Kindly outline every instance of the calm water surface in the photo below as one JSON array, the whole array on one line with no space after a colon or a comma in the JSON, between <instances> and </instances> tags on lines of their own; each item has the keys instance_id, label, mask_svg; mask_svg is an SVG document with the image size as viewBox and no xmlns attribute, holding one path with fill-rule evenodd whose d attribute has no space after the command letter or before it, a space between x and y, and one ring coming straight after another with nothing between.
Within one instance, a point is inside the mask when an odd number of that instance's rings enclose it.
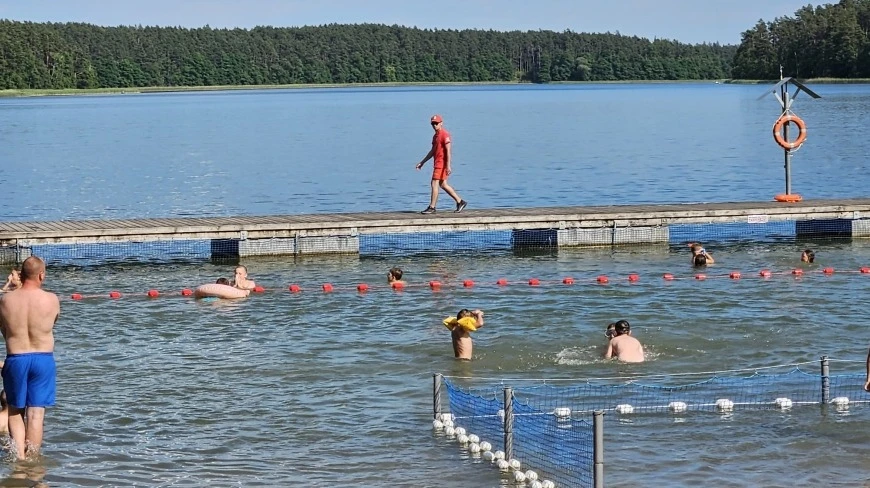
<instances>
[{"instance_id":1,"label":"calm water surface","mask_svg":"<svg viewBox=\"0 0 870 488\"><path fill-rule=\"evenodd\" d=\"M662 282L661 273L692 276L685 247L677 245L635 249L565 250L555 253L377 257L265 258L242 260L267 292L242 301L205 303L179 297L176 291L231 274L232 264L206 262L53 267L46 286L65 297L74 292L101 295L77 303L64 298L56 335L59 370L58 406L47 413L45 460L35 467L6 463L4 486L27 485L21 478L42 479L52 486L509 486L508 480L431 431L431 374L521 378L572 378L751 368L815 360L823 353L836 359L832 372L861 373L868 343L866 301L870 278L856 273L758 279ZM454 135L455 173L451 180L473 208L659 202L766 200L783 190L782 154L769 133L777 114L774 97L756 101L766 87L680 84L304 90L0 100L0 220L106 218L404 210L425 208L428 173L412 169L429 148L428 116L438 111ZM847 414L823 414L811 407L787 413L766 411L737 414L728 421L692 414L679 424L668 415L606 425L607 486L862 486L870 480L863 451L870 439L870 408L857 406ZM817 86L822 99L799 98L794 108L809 124L810 138L794 159L794 189L808 198L866 197L868 147L857 134L870 123L870 86ZM708 274L795 268L800 249L813 246L823 265L846 271L870 264L870 241L749 242L719 246L710 238L718 263ZM630 367L599 360L605 323L627 317L652 360ZM475 362L455 363L441 319L466 306L487 311L487 327L475 334ZM448 286L438 294L418 285L397 294L382 287L387 267L404 267L412 284L435 279L454 284L470 277L482 285L469 289ZM500 276L518 283L537 276L546 286L490 286ZM598 273L615 277L610 287L589 284ZM579 280L574 288L553 284L569 274ZM151 287L167 293L154 301L141 297ZM376 288L363 296L352 290L362 281ZM335 294L316 292L324 281L336 284ZM116 288L126 295L121 301L101 298ZM642 276L635 286L617 278L631 273ZM284 292L289 282L303 285L301 295Z\"/></svg>"}]
</instances>

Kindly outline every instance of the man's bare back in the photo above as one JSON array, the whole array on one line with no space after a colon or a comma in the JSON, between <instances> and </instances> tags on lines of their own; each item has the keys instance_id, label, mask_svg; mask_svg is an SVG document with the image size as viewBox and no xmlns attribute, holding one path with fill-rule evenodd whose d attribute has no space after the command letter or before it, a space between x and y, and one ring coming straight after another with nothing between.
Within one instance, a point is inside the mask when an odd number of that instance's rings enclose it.
<instances>
[{"instance_id":1,"label":"man's bare back","mask_svg":"<svg viewBox=\"0 0 870 488\"><path fill-rule=\"evenodd\" d=\"M42 290L37 286L24 287L7 293L0 298L0 327L6 342L7 354L18 354L32 352L53 352L54 348L53 327L59 315L59 300L57 295Z\"/></svg>"},{"instance_id":2,"label":"man's bare back","mask_svg":"<svg viewBox=\"0 0 870 488\"><path fill-rule=\"evenodd\" d=\"M643 347L637 339L628 335L622 335L611 339L610 344L612 350L611 357L615 357L619 360L625 362L642 362L645 360Z\"/></svg>"}]
</instances>

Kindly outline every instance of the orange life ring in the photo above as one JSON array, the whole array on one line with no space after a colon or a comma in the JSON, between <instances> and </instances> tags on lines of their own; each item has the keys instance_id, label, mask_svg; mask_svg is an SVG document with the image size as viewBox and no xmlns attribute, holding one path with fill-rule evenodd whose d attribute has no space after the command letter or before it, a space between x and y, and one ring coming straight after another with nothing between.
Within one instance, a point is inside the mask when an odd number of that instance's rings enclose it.
<instances>
[{"instance_id":1,"label":"orange life ring","mask_svg":"<svg viewBox=\"0 0 870 488\"><path fill-rule=\"evenodd\" d=\"M802 200L802 196L798 194L779 194L774 197L774 199L779 202L783 202L792 203L799 202Z\"/></svg>"},{"instance_id":2,"label":"orange life ring","mask_svg":"<svg viewBox=\"0 0 870 488\"><path fill-rule=\"evenodd\" d=\"M787 150L795 149L803 144L807 137L807 131L805 122L799 117L793 114L784 114L775 123L773 127L773 135L776 143L783 148ZM792 142L788 142L784 137L782 133L782 128L787 123L792 123L796 125L799 132L797 138Z\"/></svg>"}]
</instances>

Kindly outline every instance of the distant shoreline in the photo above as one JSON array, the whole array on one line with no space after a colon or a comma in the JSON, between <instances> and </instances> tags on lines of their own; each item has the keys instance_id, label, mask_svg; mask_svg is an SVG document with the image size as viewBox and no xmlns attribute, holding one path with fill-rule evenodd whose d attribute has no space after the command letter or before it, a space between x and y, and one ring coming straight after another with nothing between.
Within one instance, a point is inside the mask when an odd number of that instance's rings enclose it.
<instances>
[{"instance_id":1,"label":"distant shoreline","mask_svg":"<svg viewBox=\"0 0 870 488\"><path fill-rule=\"evenodd\" d=\"M202 92L217 91L297 89L338 88L454 86L488 86L511 85L533 85L528 82L419 82L397 83L345 83L257 85L175 86L134 87L120 88L71 89L14 89L0 90L0 98L54 96L119 95L156 93ZM690 84L709 83L732 84L772 84L779 80L751 80L724 79L720 80L631 80L554 82L549 84L553 85L612 84ZM845 79L829 78L800 80L808 84L870 84L870 78Z\"/></svg>"}]
</instances>

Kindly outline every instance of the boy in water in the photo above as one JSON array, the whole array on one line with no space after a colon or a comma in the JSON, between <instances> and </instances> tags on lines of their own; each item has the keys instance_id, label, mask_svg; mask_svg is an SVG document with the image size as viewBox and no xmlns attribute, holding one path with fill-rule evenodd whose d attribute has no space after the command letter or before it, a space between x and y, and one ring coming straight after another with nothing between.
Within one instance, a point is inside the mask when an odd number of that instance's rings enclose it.
<instances>
[{"instance_id":1,"label":"boy in water","mask_svg":"<svg viewBox=\"0 0 870 488\"><path fill-rule=\"evenodd\" d=\"M388 277L388 282L392 287L395 283L398 286L402 286L406 285L406 282L402 280L403 273L402 269L396 267L389 269L387 279Z\"/></svg>"},{"instance_id":2,"label":"boy in water","mask_svg":"<svg viewBox=\"0 0 870 488\"><path fill-rule=\"evenodd\" d=\"M810 250L812 249L807 249L802 252L801 257L801 262L813 264L815 257L814 251Z\"/></svg>"},{"instance_id":3,"label":"boy in water","mask_svg":"<svg viewBox=\"0 0 870 488\"><path fill-rule=\"evenodd\" d=\"M462 309L457 314L456 318L449 317L443 321L444 325L451 331L451 336L454 353L455 358L463 360L471 360L472 356L472 342L470 333L476 330L484 325L483 311L479 310L470 311L467 309Z\"/></svg>"},{"instance_id":4,"label":"boy in water","mask_svg":"<svg viewBox=\"0 0 870 488\"><path fill-rule=\"evenodd\" d=\"M620 320L614 324L615 336L610 339L604 356L605 360L614 357L621 361L633 363L642 362L645 360L644 350L640 342L635 338L631 336L630 325L628 321L624 320Z\"/></svg>"}]
</instances>

